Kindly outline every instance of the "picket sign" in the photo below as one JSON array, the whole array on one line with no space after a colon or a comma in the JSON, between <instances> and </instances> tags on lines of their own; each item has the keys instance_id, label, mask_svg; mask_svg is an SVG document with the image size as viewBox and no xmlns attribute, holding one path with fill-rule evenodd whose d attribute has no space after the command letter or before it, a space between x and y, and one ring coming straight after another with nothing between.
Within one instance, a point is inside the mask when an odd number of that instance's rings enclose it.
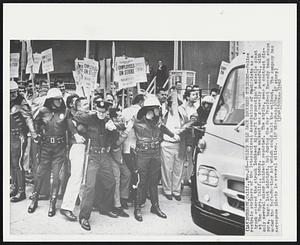
<instances>
[{"instance_id":1,"label":"picket sign","mask_svg":"<svg viewBox=\"0 0 300 245\"><path fill-rule=\"evenodd\" d=\"M53 61L53 57L52 48L46 50L41 53L42 57L42 70L43 74L44 74L54 71Z\"/></svg>"},{"instance_id":2,"label":"picket sign","mask_svg":"<svg viewBox=\"0 0 300 245\"><path fill-rule=\"evenodd\" d=\"M119 83L119 89L126 88L135 87L138 83L143 82L147 82L146 69L145 61L144 57L135 58L122 56L123 57L116 57L115 62L114 77L114 81Z\"/></svg>"},{"instance_id":3,"label":"picket sign","mask_svg":"<svg viewBox=\"0 0 300 245\"><path fill-rule=\"evenodd\" d=\"M11 53L10 56L10 78L18 78L19 76L19 65L20 57L20 53Z\"/></svg>"},{"instance_id":4,"label":"picket sign","mask_svg":"<svg viewBox=\"0 0 300 245\"><path fill-rule=\"evenodd\" d=\"M88 101L93 100L94 94L95 86L97 82L97 78L99 69L99 63L93 59L85 58L82 60L78 60L76 57L75 62L75 71L73 71L73 76L75 81L76 87L76 93L85 97L87 97Z\"/></svg>"}]
</instances>

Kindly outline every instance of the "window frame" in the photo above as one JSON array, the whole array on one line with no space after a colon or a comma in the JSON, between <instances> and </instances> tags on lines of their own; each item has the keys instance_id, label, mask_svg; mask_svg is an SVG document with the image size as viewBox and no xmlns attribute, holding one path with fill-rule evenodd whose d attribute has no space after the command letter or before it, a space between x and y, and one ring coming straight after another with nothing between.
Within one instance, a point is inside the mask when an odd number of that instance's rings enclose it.
<instances>
[{"instance_id":1,"label":"window frame","mask_svg":"<svg viewBox=\"0 0 300 245\"><path fill-rule=\"evenodd\" d=\"M245 65L240 65L235 67L227 74L226 80L222 89L220 93L219 98L217 102L216 108L214 112L213 119L213 124L216 125L233 126L239 125L237 124L239 123L220 123L216 122L215 117L216 119L216 115L220 108L219 107L219 103L222 97L222 95L228 83L228 80L232 73L239 69L244 68L244 69L246 68ZM246 109L245 107L244 110ZM234 96L236 96L235 94ZM243 123L242 125L244 125Z\"/></svg>"}]
</instances>

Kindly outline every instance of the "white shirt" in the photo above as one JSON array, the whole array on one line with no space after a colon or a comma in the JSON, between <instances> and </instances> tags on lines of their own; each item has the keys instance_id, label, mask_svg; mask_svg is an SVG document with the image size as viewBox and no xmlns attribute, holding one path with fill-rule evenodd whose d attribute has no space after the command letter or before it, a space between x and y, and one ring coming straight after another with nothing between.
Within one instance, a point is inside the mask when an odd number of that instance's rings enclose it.
<instances>
[{"instance_id":1,"label":"white shirt","mask_svg":"<svg viewBox=\"0 0 300 245\"><path fill-rule=\"evenodd\" d=\"M162 112L163 117L166 113L167 111L167 102L165 102L161 104Z\"/></svg>"},{"instance_id":2,"label":"white shirt","mask_svg":"<svg viewBox=\"0 0 300 245\"><path fill-rule=\"evenodd\" d=\"M180 129L180 120L178 112L176 115L175 112L172 116L171 114L170 111L167 116L166 126L172 133L176 133L175 131L176 129ZM174 139L169 136L165 134L164 133L163 139L167 141L176 142Z\"/></svg>"},{"instance_id":3,"label":"white shirt","mask_svg":"<svg viewBox=\"0 0 300 245\"><path fill-rule=\"evenodd\" d=\"M190 102L186 102L186 104L181 106L185 109L188 119L190 120L191 115L192 115L196 114L197 116L197 108L195 104L192 105L192 106L188 103Z\"/></svg>"},{"instance_id":4,"label":"white shirt","mask_svg":"<svg viewBox=\"0 0 300 245\"><path fill-rule=\"evenodd\" d=\"M141 106L137 104L124 109L122 112L122 119L124 120L125 124L126 126L129 120L130 121L132 118L137 116L138 112L141 108ZM130 153L130 147L135 148L136 144L136 137L133 127L129 132L128 136L123 143L123 153Z\"/></svg>"},{"instance_id":5,"label":"white shirt","mask_svg":"<svg viewBox=\"0 0 300 245\"><path fill-rule=\"evenodd\" d=\"M65 91L63 98L63 99L66 105L67 97L71 95L69 92Z\"/></svg>"},{"instance_id":6,"label":"white shirt","mask_svg":"<svg viewBox=\"0 0 300 245\"><path fill-rule=\"evenodd\" d=\"M197 110L199 108L200 104L200 99L198 99L194 104Z\"/></svg>"}]
</instances>

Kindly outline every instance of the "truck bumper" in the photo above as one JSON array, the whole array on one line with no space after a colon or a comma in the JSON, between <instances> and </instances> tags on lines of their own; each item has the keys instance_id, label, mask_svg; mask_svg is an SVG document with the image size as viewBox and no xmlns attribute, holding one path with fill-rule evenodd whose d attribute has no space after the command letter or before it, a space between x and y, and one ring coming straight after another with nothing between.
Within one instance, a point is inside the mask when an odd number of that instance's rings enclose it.
<instances>
[{"instance_id":1,"label":"truck bumper","mask_svg":"<svg viewBox=\"0 0 300 245\"><path fill-rule=\"evenodd\" d=\"M191 212L192 218L195 224L208 231L218 235L244 235L245 231L244 218L230 213L230 216L225 217L220 214L221 212L218 210L201 203L197 201L192 201Z\"/></svg>"}]
</instances>

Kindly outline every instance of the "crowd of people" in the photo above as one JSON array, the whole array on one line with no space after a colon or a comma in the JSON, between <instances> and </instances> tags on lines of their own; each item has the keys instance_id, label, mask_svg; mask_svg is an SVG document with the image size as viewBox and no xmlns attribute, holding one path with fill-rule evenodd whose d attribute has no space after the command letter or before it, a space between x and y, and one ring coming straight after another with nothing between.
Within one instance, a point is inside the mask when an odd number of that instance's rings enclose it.
<instances>
[{"instance_id":1,"label":"crowd of people","mask_svg":"<svg viewBox=\"0 0 300 245\"><path fill-rule=\"evenodd\" d=\"M10 198L11 202L18 202L26 199L26 182L34 184L31 202L28 208L28 213L34 213L37 208L39 200L51 199L47 216L51 217L56 214L56 205L57 199L62 199L60 213L72 222L78 220L83 229L90 230L91 226L89 222L92 210L98 210L102 215L106 215L112 218L123 217L129 217L126 211L130 206L134 206L134 216L137 221L143 221L142 209L148 196L151 202L150 212L162 218L167 218L166 214L160 209L158 197L158 186L161 181L164 196L169 200L181 200L183 172L188 154L191 154L197 140L191 125L204 125L211 107L218 93L218 89L212 89L208 95L201 99L200 87L196 86L188 86L181 97L180 89L176 86L169 89L159 88L156 94L137 94L133 99L131 105L124 108L120 105L116 96L109 92L99 94L90 99L66 92L64 81L57 81L51 89L46 81L41 81L33 85L29 84L24 88L14 81L10 82L10 176L11 183ZM192 176L193 165L190 161L187 173L188 178ZM80 211L78 217L74 214L75 205L80 205Z\"/></svg>"}]
</instances>

